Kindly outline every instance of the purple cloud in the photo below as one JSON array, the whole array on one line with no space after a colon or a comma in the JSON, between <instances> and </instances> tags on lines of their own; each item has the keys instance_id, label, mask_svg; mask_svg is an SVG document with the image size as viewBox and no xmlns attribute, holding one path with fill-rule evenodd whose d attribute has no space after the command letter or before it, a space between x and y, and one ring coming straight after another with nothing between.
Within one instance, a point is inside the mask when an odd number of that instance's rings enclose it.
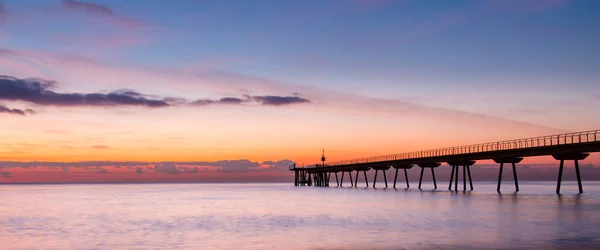
<instances>
[{"instance_id":1,"label":"purple cloud","mask_svg":"<svg viewBox=\"0 0 600 250\"><path fill-rule=\"evenodd\" d=\"M255 162L245 159L238 160L225 160L213 162L191 162L187 164L206 166L215 167L219 167L221 170L221 172L244 172L255 171L261 165L257 162Z\"/></svg>"},{"instance_id":2,"label":"purple cloud","mask_svg":"<svg viewBox=\"0 0 600 250\"><path fill-rule=\"evenodd\" d=\"M0 76L0 100L29 102L40 105L61 106L142 106L154 108L170 106L172 104L160 99L153 99L139 93L131 91L117 91L106 94L100 93L58 93L49 89L57 84L53 81L30 79L32 80L13 78L15 77Z\"/></svg>"},{"instance_id":3,"label":"purple cloud","mask_svg":"<svg viewBox=\"0 0 600 250\"><path fill-rule=\"evenodd\" d=\"M190 104L199 106L211 104L234 104L238 105L245 104L256 104L268 106L281 106L294 104L307 103L311 103L311 101L307 99L296 96L275 96L271 95L259 96L251 96L247 95L243 98L229 97L225 97L217 100L205 99L201 99L190 103Z\"/></svg>"},{"instance_id":4,"label":"purple cloud","mask_svg":"<svg viewBox=\"0 0 600 250\"><path fill-rule=\"evenodd\" d=\"M162 173L177 174L181 173L181 172L174 163L158 163L154 165L153 171L157 173Z\"/></svg>"},{"instance_id":5,"label":"purple cloud","mask_svg":"<svg viewBox=\"0 0 600 250\"><path fill-rule=\"evenodd\" d=\"M245 100L239 98L229 97L226 97L219 99L218 103L227 104L242 104Z\"/></svg>"},{"instance_id":6,"label":"purple cloud","mask_svg":"<svg viewBox=\"0 0 600 250\"><path fill-rule=\"evenodd\" d=\"M32 110L30 109L23 110L19 109L11 109L4 106L0 105L0 113L4 113L20 115L24 116L27 114L32 114L36 113Z\"/></svg>"},{"instance_id":7,"label":"purple cloud","mask_svg":"<svg viewBox=\"0 0 600 250\"><path fill-rule=\"evenodd\" d=\"M88 13L107 16L114 16L114 12L108 7L107 6L94 3L87 3L79 1L73 0L63 0L61 3L62 6L68 9L75 10L79 10L84 11Z\"/></svg>"},{"instance_id":8,"label":"purple cloud","mask_svg":"<svg viewBox=\"0 0 600 250\"><path fill-rule=\"evenodd\" d=\"M276 162L272 161L266 161L261 164L268 166L268 169L272 170L283 171L289 171L289 166L293 165L296 162L289 160L281 160Z\"/></svg>"},{"instance_id":9,"label":"purple cloud","mask_svg":"<svg viewBox=\"0 0 600 250\"><path fill-rule=\"evenodd\" d=\"M84 12L94 16L106 18L105 19L112 22L120 27L128 30L132 28L138 28L142 24L138 21L116 15L114 11L109 7L105 5L95 3L79 1L75 0L62 0L61 3L62 8L69 11L78 12ZM108 37L103 37L102 40L105 41ZM113 38L108 41L115 40L114 36ZM77 37L76 39L82 37ZM114 43L114 41L111 42Z\"/></svg>"},{"instance_id":10,"label":"purple cloud","mask_svg":"<svg viewBox=\"0 0 600 250\"><path fill-rule=\"evenodd\" d=\"M296 96L275 96L271 95L259 96L244 96L244 98L224 97L216 100L206 99L201 99L193 102L189 102L182 98L172 97L161 97L146 95L130 89L124 89L118 90L108 93L59 93L52 90L57 84L56 82L42 79L21 79L13 77L0 75L0 100L9 101L20 101L27 102L39 105L58 106L99 106L103 107L124 106L141 106L153 108L168 107L183 104L199 105L218 104L232 104L236 105L245 104L252 104L276 106L280 106L301 103L310 103L310 100ZM3 107L0 112L18 114L33 113L33 110L26 110L10 109Z\"/></svg>"},{"instance_id":11,"label":"purple cloud","mask_svg":"<svg viewBox=\"0 0 600 250\"><path fill-rule=\"evenodd\" d=\"M267 105L278 106L294 104L305 103L310 103L310 100L306 99L296 96L272 96L268 95L266 96L253 96L252 99L257 102L261 103L263 105Z\"/></svg>"}]
</instances>

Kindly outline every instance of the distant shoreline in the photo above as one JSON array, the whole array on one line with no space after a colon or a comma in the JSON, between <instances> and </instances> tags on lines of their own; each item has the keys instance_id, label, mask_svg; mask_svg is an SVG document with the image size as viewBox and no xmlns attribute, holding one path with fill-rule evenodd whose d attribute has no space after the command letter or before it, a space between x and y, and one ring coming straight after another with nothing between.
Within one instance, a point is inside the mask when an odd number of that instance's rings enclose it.
<instances>
[{"instance_id":1,"label":"distant shoreline","mask_svg":"<svg viewBox=\"0 0 600 250\"><path fill-rule=\"evenodd\" d=\"M95 184L99 185L108 184L289 184L293 187L293 181L291 182L32 182L10 183L0 183L0 186L7 185L62 185L69 184L67 185ZM555 180L520 180L520 183L543 183L556 184ZM482 181L473 181L473 183L496 183L496 181L484 180ZM588 180L583 183L600 183L600 180ZM448 182L446 180L437 180L438 185ZM562 180L565 182L577 182L574 180ZM424 183L430 183L433 181L424 181ZM411 181L411 183L418 183L418 181ZM510 182L513 180L507 180L503 182ZM379 181L376 183L384 183L383 181ZM331 187L335 187L335 183ZM390 181L387 182L390 184Z\"/></svg>"}]
</instances>

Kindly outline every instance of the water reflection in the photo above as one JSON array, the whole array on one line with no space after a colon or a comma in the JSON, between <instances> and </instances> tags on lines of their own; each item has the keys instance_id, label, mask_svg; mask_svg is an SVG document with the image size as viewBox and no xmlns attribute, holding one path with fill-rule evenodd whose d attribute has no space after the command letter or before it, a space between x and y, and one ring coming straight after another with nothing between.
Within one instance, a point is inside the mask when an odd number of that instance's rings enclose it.
<instances>
[{"instance_id":1,"label":"water reflection","mask_svg":"<svg viewBox=\"0 0 600 250\"><path fill-rule=\"evenodd\" d=\"M554 196L552 185L536 183L521 183L521 193L497 193L495 183L475 183L475 191L460 191L377 188L294 187L289 184L241 184L231 185L173 184L0 186L0 234L5 248L12 249L48 248L70 249L175 248L191 249L210 248L263 249L267 248L318 249L456 249L464 247L468 249L527 248L580 248L599 246L600 183L586 183L586 194Z\"/></svg>"}]
</instances>

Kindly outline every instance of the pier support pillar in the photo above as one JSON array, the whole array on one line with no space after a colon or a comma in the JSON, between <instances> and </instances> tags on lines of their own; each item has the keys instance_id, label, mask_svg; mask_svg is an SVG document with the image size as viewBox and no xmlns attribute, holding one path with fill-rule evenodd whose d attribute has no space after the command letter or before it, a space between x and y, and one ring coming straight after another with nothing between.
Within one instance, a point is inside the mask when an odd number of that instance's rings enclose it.
<instances>
[{"instance_id":1,"label":"pier support pillar","mask_svg":"<svg viewBox=\"0 0 600 250\"><path fill-rule=\"evenodd\" d=\"M353 185L351 172L353 171L348 171L349 177L351 184L351 188Z\"/></svg>"},{"instance_id":2,"label":"pier support pillar","mask_svg":"<svg viewBox=\"0 0 600 250\"><path fill-rule=\"evenodd\" d=\"M379 170L375 169L375 173L374 177L373 188L376 188L376 184L378 171Z\"/></svg>"},{"instance_id":3,"label":"pier support pillar","mask_svg":"<svg viewBox=\"0 0 600 250\"><path fill-rule=\"evenodd\" d=\"M333 173L335 174L336 183L339 188L340 184L340 183L338 179L338 172Z\"/></svg>"},{"instance_id":4,"label":"pier support pillar","mask_svg":"<svg viewBox=\"0 0 600 250\"><path fill-rule=\"evenodd\" d=\"M500 164L500 165L497 188L497 192L500 193L501 187L502 178L504 163L508 163L512 164L512 168L513 172L515 187L516 192L519 192L518 178L516 168L516 164L521 162L524 159L520 157L510 157L508 158L497 158L493 159L494 161L495 162Z\"/></svg>"},{"instance_id":5,"label":"pier support pillar","mask_svg":"<svg viewBox=\"0 0 600 250\"><path fill-rule=\"evenodd\" d=\"M434 168L440 167L441 163L435 162L431 162L429 163L423 163L417 164L420 168L421 166L421 172L420 176L419 185L418 189L421 189L424 171L425 168L430 168L432 173L432 176L434 184L434 189L437 189L437 181L436 183Z\"/></svg>"},{"instance_id":6,"label":"pier support pillar","mask_svg":"<svg viewBox=\"0 0 600 250\"><path fill-rule=\"evenodd\" d=\"M463 172L462 176L463 182L463 191L467 191L467 177L469 181L469 186L471 191L474 190L471 176L470 167L476 163L475 161L465 160L463 161L458 161L448 162L448 164L452 166L452 169L450 177L449 186L449 190L452 190L452 183L454 180L454 190L458 192L458 183L460 167L462 167L462 172Z\"/></svg>"},{"instance_id":7,"label":"pier support pillar","mask_svg":"<svg viewBox=\"0 0 600 250\"><path fill-rule=\"evenodd\" d=\"M455 165L451 165L452 167L451 173L450 175L449 186L448 190L452 191L452 187L454 176L455 170L459 167Z\"/></svg>"},{"instance_id":8,"label":"pier support pillar","mask_svg":"<svg viewBox=\"0 0 600 250\"><path fill-rule=\"evenodd\" d=\"M348 172L349 177L351 185L351 187L355 185L354 184L351 173L354 170L341 170L342 174L339 187L343 187L343 183L345 172Z\"/></svg>"},{"instance_id":9,"label":"pier support pillar","mask_svg":"<svg viewBox=\"0 0 600 250\"><path fill-rule=\"evenodd\" d=\"M370 167L365 167L367 168L358 168L356 169L357 173L356 174L354 183L354 187L358 187L358 181L360 173L361 172L363 172L364 177L367 188L368 186L369 188L368 181L366 173L369 169L370 171Z\"/></svg>"},{"instance_id":10,"label":"pier support pillar","mask_svg":"<svg viewBox=\"0 0 600 250\"><path fill-rule=\"evenodd\" d=\"M560 191L565 160L573 160L575 165L576 174L578 185L580 195L583 191L580 173L579 166L579 160L583 160L589 156L589 154L579 153L564 153L562 154L556 154L552 155L554 159L559 160L560 162L559 175L558 177L556 193L560 195Z\"/></svg>"},{"instance_id":11,"label":"pier support pillar","mask_svg":"<svg viewBox=\"0 0 600 250\"><path fill-rule=\"evenodd\" d=\"M375 167L371 167L376 171L375 174L375 178L373 184L374 189L376 186L376 179L378 172L379 171L381 170L382 171L384 176L385 185L386 189L388 186L387 181L386 170L387 170L391 167L389 166L379 166Z\"/></svg>"},{"instance_id":12,"label":"pier support pillar","mask_svg":"<svg viewBox=\"0 0 600 250\"><path fill-rule=\"evenodd\" d=\"M395 175L394 179L393 188L396 189L396 184L397 180L398 172L399 169L397 167L395 170Z\"/></svg>"},{"instance_id":13,"label":"pier support pillar","mask_svg":"<svg viewBox=\"0 0 600 250\"><path fill-rule=\"evenodd\" d=\"M408 176L407 172L407 168L403 169L404 171L406 184L408 189L409 188L410 188Z\"/></svg>"},{"instance_id":14,"label":"pier support pillar","mask_svg":"<svg viewBox=\"0 0 600 250\"><path fill-rule=\"evenodd\" d=\"M294 185L297 186L298 186L299 182L299 171L294 171L295 176L294 179Z\"/></svg>"}]
</instances>

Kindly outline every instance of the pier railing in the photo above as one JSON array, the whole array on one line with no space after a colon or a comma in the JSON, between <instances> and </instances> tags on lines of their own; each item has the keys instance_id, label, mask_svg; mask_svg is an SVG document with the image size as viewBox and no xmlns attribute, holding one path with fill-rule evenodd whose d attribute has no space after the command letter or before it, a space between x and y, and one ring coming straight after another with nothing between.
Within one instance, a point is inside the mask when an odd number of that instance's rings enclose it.
<instances>
[{"instance_id":1,"label":"pier railing","mask_svg":"<svg viewBox=\"0 0 600 250\"><path fill-rule=\"evenodd\" d=\"M420 151L383 155L379 156L367 157L331 162L326 166L331 166L366 163L386 161L400 160L455 155L491 152L496 151L522 149L540 147L561 145L585 143L590 142L600 142L600 130L589 131L560 134L536 137L503 141L462 146L444 148ZM319 167L317 164L309 167Z\"/></svg>"}]
</instances>

